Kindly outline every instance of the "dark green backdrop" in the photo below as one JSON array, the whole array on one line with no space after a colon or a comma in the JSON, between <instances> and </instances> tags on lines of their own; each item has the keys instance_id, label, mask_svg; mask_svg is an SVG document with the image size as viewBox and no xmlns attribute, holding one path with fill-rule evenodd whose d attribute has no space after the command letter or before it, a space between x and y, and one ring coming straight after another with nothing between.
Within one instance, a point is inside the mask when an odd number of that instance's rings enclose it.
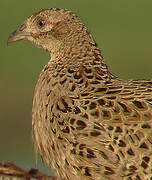
<instances>
[{"instance_id":1,"label":"dark green backdrop","mask_svg":"<svg viewBox=\"0 0 152 180\"><path fill-rule=\"evenodd\" d=\"M86 24L101 48L106 61L113 73L125 79L132 78L152 78L152 18L152 0L74 0L34 0L30 1L12 0L0 0L0 80L0 161L12 161L24 168L35 167L31 133L31 112L33 92L37 79L39 73L49 58L48 54L41 49L38 49L28 42L23 41L21 42L11 44L7 47L6 42L10 33L16 29L19 25L23 23L26 18L42 8L47 8L56 7L69 9L75 12ZM38 163L38 168L43 166L41 162Z\"/></svg>"}]
</instances>

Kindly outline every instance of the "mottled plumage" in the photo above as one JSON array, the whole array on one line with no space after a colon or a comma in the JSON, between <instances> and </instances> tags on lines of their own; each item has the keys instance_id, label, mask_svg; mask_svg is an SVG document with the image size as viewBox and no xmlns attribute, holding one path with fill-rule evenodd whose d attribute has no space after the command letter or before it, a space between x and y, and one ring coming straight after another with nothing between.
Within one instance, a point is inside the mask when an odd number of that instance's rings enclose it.
<instances>
[{"instance_id":1,"label":"mottled plumage","mask_svg":"<svg viewBox=\"0 0 152 180\"><path fill-rule=\"evenodd\" d=\"M32 122L35 151L40 153L43 159L54 171L58 178L68 180L152 180L152 80L132 80L126 81L118 78L110 73L107 66L104 62L98 46L85 26L77 16L69 11L55 8L40 11L27 19L22 26L9 37L9 42L25 39L30 41L46 50L50 53L51 58L40 74L35 90L33 102L33 109Z\"/></svg>"}]
</instances>

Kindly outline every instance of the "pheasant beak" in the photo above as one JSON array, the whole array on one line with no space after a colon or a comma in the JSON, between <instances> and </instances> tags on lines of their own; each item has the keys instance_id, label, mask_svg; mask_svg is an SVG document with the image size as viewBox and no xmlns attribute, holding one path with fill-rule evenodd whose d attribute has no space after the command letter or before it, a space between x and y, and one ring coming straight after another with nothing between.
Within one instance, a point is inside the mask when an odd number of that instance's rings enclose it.
<instances>
[{"instance_id":1,"label":"pheasant beak","mask_svg":"<svg viewBox=\"0 0 152 180\"><path fill-rule=\"evenodd\" d=\"M10 35L8 39L7 43L13 42L21 40L24 40L28 38L26 37L31 35L30 34L29 32L26 32L26 25L24 24L22 24L19 28L12 33Z\"/></svg>"}]
</instances>

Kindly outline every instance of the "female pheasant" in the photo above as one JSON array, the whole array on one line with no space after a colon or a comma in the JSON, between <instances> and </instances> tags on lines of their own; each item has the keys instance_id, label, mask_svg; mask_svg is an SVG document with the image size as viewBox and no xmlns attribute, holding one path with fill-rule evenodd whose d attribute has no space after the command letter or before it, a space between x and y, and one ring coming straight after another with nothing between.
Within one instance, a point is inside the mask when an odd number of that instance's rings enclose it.
<instances>
[{"instance_id":1,"label":"female pheasant","mask_svg":"<svg viewBox=\"0 0 152 180\"><path fill-rule=\"evenodd\" d=\"M76 15L67 10L54 8L40 11L30 17L14 32L9 37L8 42L12 42L20 40L27 40L49 52L51 56L51 58L40 74L35 90L33 104L32 125L35 150L39 152L45 162L53 169L55 173L60 179L69 180L152 180L152 80L132 80L126 81L118 78L109 72L107 65L104 63L103 58L97 45L86 27Z\"/></svg>"}]
</instances>

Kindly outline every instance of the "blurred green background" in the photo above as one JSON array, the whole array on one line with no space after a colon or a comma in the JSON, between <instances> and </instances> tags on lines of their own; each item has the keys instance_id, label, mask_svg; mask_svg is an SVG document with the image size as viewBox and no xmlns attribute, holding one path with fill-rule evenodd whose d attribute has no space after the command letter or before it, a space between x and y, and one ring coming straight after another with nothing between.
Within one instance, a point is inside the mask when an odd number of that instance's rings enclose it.
<instances>
[{"instance_id":1,"label":"blurred green background","mask_svg":"<svg viewBox=\"0 0 152 180\"><path fill-rule=\"evenodd\" d=\"M101 49L106 61L113 73L124 79L137 78L152 78L152 4L152 0L146 0L80 0L73 1L69 0L34 0L30 1L12 0L0 0L0 19L1 17L0 26L0 161L11 161L24 168L35 167L33 148L31 134L31 113L33 92L39 74L44 65L46 64L49 58L49 55L41 49L38 49L28 42L23 41L11 44L7 47L6 42L10 33L23 23L25 19L36 11L46 8L56 7L69 9L73 11L85 22ZM39 161L37 167L43 170L47 171L43 164Z\"/></svg>"}]
</instances>

